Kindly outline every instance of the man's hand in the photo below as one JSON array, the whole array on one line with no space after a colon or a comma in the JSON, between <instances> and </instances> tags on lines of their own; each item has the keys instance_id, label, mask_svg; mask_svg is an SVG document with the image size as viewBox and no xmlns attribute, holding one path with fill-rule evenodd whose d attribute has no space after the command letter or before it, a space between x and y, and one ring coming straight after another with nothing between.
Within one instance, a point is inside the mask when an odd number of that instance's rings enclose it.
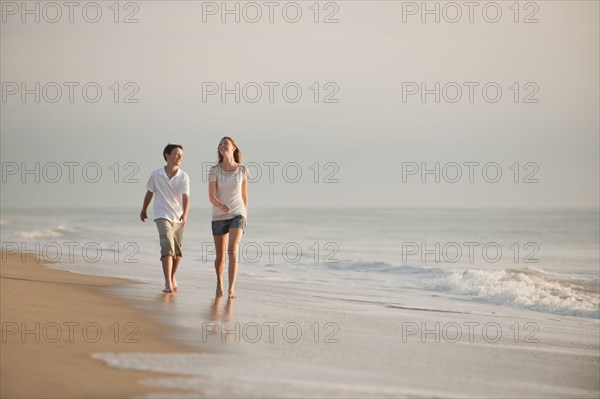
<instances>
[{"instance_id":1,"label":"man's hand","mask_svg":"<svg viewBox=\"0 0 600 399\"><path fill-rule=\"evenodd\" d=\"M187 219L187 213L184 213L180 218L180 220L183 228L185 226Z\"/></svg>"},{"instance_id":2,"label":"man's hand","mask_svg":"<svg viewBox=\"0 0 600 399\"><path fill-rule=\"evenodd\" d=\"M140 213L140 218L143 223L147 218L147 209L151 202L153 197L153 192L149 191L147 191L145 196L144 199L142 209Z\"/></svg>"}]
</instances>

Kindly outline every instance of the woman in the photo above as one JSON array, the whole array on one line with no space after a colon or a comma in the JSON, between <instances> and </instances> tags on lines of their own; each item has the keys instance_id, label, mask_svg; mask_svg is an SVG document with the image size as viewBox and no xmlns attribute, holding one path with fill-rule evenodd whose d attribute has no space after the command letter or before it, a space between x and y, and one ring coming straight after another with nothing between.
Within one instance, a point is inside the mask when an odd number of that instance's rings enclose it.
<instances>
[{"instance_id":1,"label":"woman","mask_svg":"<svg viewBox=\"0 0 600 399\"><path fill-rule=\"evenodd\" d=\"M241 165L242 153L233 139L229 137L223 137L218 146L218 164L212 167L209 172L209 200L213 204L212 213L212 229L216 252L215 267L217 279L216 297L223 296L223 284L222 277L224 265L224 253L227 252L229 260L228 275L229 279L229 298L236 298L234 288L237 275L239 244L246 225L248 200L247 193L247 182L250 176L245 166Z\"/></svg>"}]
</instances>

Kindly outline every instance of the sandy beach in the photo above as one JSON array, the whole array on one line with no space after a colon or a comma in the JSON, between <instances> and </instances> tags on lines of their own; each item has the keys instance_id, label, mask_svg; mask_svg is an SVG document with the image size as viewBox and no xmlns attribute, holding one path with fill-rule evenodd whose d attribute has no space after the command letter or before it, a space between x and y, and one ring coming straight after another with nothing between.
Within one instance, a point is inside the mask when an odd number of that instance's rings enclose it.
<instances>
[{"instance_id":1,"label":"sandy beach","mask_svg":"<svg viewBox=\"0 0 600 399\"><path fill-rule=\"evenodd\" d=\"M20 255L2 255L0 281L2 337L1 348L1 398L116 398L140 396L153 392L183 392L179 390L154 388L140 384L140 380L166 374L140 371L115 370L92 358L91 352L111 352L122 353L135 352L169 353L190 351L185 346L173 343L165 339L164 326L148 321L143 310L134 308L131 303L108 296L101 290L109 286L128 284L127 280L82 275L48 268L29 255L23 260Z\"/></svg>"},{"instance_id":2,"label":"sandy beach","mask_svg":"<svg viewBox=\"0 0 600 399\"><path fill-rule=\"evenodd\" d=\"M210 296L213 281L208 271L200 279L192 277L190 268L182 269L182 281L189 282L167 306L172 311L167 319L158 302L147 295L160 286L141 284L128 285L126 280L82 275L49 269L29 257L25 263L17 253L2 263L2 397L54 398L63 397L131 397L164 395L214 397L594 397L598 394L598 320L539 314L522 310L491 312L489 305L468 303L443 306L434 298L409 292L395 294L395 301L374 302L362 299L357 288L352 294L325 284L246 281L240 300L215 302ZM148 309L153 309L158 324L148 321ZM165 335L186 343L188 347L165 340ZM173 391L179 386L191 391ZM140 298L139 304L128 298Z\"/></svg>"}]
</instances>

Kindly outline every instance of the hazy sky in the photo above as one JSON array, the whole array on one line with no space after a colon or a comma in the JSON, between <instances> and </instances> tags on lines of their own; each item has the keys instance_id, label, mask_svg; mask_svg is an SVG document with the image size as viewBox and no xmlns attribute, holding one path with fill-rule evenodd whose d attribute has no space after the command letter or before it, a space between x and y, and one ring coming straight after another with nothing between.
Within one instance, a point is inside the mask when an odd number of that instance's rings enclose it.
<instances>
[{"instance_id":1,"label":"hazy sky","mask_svg":"<svg viewBox=\"0 0 600 399\"><path fill-rule=\"evenodd\" d=\"M27 2L33 13L25 13L21 2L2 2L1 45L1 113L2 207L107 206L140 207L149 173L164 164L161 153L168 142L184 145L183 168L192 178L192 206L209 206L203 166L215 161L217 144L224 134L235 137L256 180L249 186L250 206L263 207L599 207L599 1L548 1L520 2L517 8L514 1L478 2L471 10L463 3L427 2L429 9L440 13L422 14L422 2L366 1L226 2L229 10L239 9L239 24L234 13L222 13L222 2L181 1L141 1L121 3L117 16L114 1L82 2L70 9L62 3ZM434 170L438 162L440 182L435 183L435 172L422 176L423 168ZM222 102L221 89L229 90Z\"/></svg>"}]
</instances>

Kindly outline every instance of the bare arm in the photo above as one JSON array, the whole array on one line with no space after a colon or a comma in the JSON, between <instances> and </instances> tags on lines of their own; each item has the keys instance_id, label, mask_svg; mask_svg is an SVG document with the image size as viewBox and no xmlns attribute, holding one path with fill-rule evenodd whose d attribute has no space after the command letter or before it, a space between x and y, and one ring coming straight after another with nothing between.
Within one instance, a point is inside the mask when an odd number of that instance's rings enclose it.
<instances>
[{"instance_id":1,"label":"bare arm","mask_svg":"<svg viewBox=\"0 0 600 399\"><path fill-rule=\"evenodd\" d=\"M247 185L247 180L243 180L242 185L242 198L246 208L248 208L248 204Z\"/></svg>"},{"instance_id":2,"label":"bare arm","mask_svg":"<svg viewBox=\"0 0 600 399\"><path fill-rule=\"evenodd\" d=\"M187 219L189 208L189 202L190 196L187 194L182 194L183 212L182 217L181 215L180 219L182 223L182 226L185 226Z\"/></svg>"},{"instance_id":3,"label":"bare arm","mask_svg":"<svg viewBox=\"0 0 600 399\"><path fill-rule=\"evenodd\" d=\"M217 189L216 188L216 181L209 181L209 199L212 204L223 211L223 212L227 212L231 209L230 208L227 204L222 203L218 198L216 194Z\"/></svg>"},{"instance_id":4,"label":"bare arm","mask_svg":"<svg viewBox=\"0 0 600 399\"><path fill-rule=\"evenodd\" d=\"M147 209L152 200L153 196L153 192L149 191L146 192L143 202L143 206L142 209L140 213L140 218L143 223L147 218Z\"/></svg>"}]
</instances>

